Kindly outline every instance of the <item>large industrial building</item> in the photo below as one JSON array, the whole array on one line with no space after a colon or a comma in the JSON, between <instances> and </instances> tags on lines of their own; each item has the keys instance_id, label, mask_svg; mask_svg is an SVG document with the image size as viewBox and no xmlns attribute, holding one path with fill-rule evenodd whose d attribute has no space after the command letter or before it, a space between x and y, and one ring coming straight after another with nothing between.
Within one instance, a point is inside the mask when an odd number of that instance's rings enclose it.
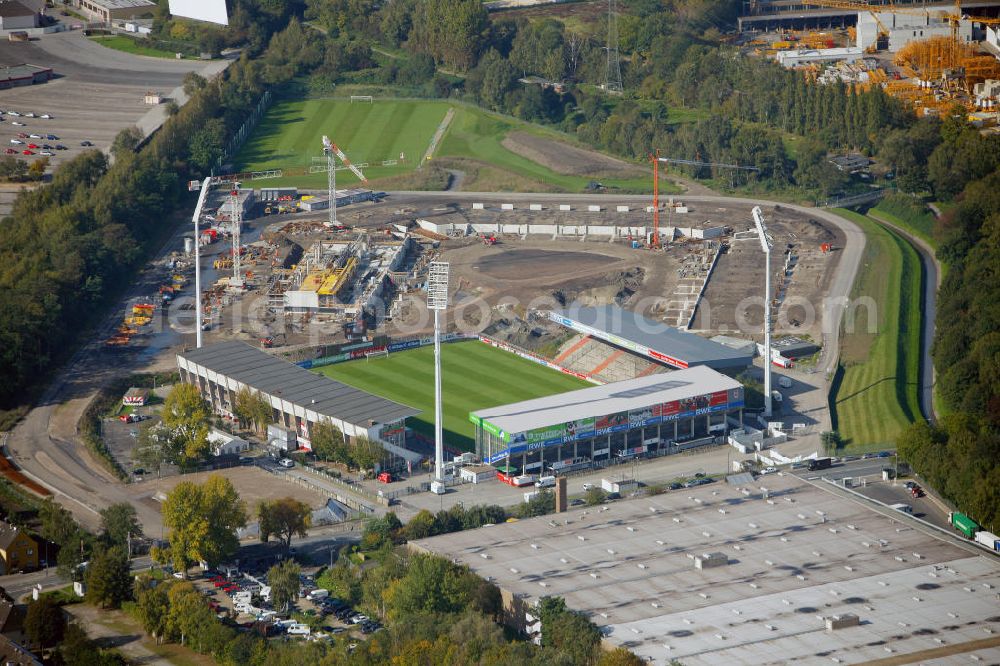
<instances>
[{"instance_id":1,"label":"large industrial building","mask_svg":"<svg viewBox=\"0 0 1000 666\"><path fill-rule=\"evenodd\" d=\"M744 395L741 383L707 367L696 367L667 374L652 375L472 412L468 418L476 425L476 453L484 462L525 472L550 469L552 464L569 460L585 462L640 455L653 450L676 452L713 441L715 432L726 430L729 416L741 423Z\"/></svg>"},{"instance_id":2,"label":"large industrial building","mask_svg":"<svg viewBox=\"0 0 1000 666\"><path fill-rule=\"evenodd\" d=\"M508 624L537 638L539 627L536 604L542 596L562 597L569 608L585 613L600 629L607 647L624 647L655 664L715 665L904 663L909 664L997 663L1000 659L1000 561L994 554L882 505L788 475L773 475L752 481L747 474L740 485L718 483L515 522L410 542L411 549L438 554L465 565L500 588Z\"/></svg>"},{"instance_id":3,"label":"large industrial building","mask_svg":"<svg viewBox=\"0 0 1000 666\"><path fill-rule=\"evenodd\" d=\"M237 395L245 386L258 393L272 406L274 422L295 432L299 444L310 449L310 434L316 423L327 421L342 431L347 438L365 437L373 441L380 441L390 453L406 458L420 458L404 449L405 437L405 419L420 411L336 381L275 357L244 343L234 341L209 345L177 354L177 363L182 381L197 386L216 412L232 419Z\"/></svg>"},{"instance_id":4,"label":"large industrial building","mask_svg":"<svg viewBox=\"0 0 1000 666\"><path fill-rule=\"evenodd\" d=\"M576 332L591 336L675 368L685 368L703 366L719 369L744 369L752 363L754 354L731 348L701 337L646 318L639 314L611 305L598 307L578 307L562 311L552 311L548 313L549 319Z\"/></svg>"}]
</instances>

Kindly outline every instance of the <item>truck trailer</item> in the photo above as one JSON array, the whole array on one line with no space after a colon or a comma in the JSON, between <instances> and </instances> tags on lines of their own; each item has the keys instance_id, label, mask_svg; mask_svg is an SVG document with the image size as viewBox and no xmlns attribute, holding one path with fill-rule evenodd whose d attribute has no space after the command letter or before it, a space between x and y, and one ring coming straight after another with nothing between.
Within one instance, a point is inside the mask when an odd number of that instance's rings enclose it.
<instances>
[{"instance_id":1,"label":"truck trailer","mask_svg":"<svg viewBox=\"0 0 1000 666\"><path fill-rule=\"evenodd\" d=\"M984 531L978 531L975 536L976 541L994 551L1000 552L1000 537L990 532Z\"/></svg>"},{"instance_id":2,"label":"truck trailer","mask_svg":"<svg viewBox=\"0 0 1000 666\"><path fill-rule=\"evenodd\" d=\"M975 537L976 532L981 531L981 526L975 521L966 515L959 512L949 512L949 520L950 524L968 538L971 539Z\"/></svg>"}]
</instances>

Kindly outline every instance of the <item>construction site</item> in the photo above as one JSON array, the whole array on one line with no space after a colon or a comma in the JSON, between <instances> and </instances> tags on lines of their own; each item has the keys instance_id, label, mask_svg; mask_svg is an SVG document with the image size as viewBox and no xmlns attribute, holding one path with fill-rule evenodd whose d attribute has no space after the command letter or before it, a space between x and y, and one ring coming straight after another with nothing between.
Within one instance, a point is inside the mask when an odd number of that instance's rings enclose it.
<instances>
[{"instance_id":1,"label":"construction site","mask_svg":"<svg viewBox=\"0 0 1000 666\"><path fill-rule=\"evenodd\" d=\"M837 0L808 0L802 4L815 9L815 16L839 12L840 26L831 25L827 30L796 29L784 21L792 16L776 3L754 3L746 10L752 13L742 22L747 40L747 53L776 59L783 66L800 71L810 79L823 83L843 82L861 89L879 86L890 95L903 101L919 116L937 115L961 108L971 122L986 129L998 125L1000 80L1000 19L996 16L998 4L976 3L976 8L963 11L963 3L916 6L906 3L871 3ZM777 25L764 19L769 16L782 17Z\"/></svg>"}]
</instances>

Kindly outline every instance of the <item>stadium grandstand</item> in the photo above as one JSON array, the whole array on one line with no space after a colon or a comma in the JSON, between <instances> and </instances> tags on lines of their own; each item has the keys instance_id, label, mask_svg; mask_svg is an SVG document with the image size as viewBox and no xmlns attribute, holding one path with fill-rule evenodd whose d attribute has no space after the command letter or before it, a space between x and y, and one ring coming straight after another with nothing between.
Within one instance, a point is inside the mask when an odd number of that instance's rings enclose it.
<instances>
[{"instance_id":1,"label":"stadium grandstand","mask_svg":"<svg viewBox=\"0 0 1000 666\"><path fill-rule=\"evenodd\" d=\"M298 443L309 450L312 426L326 420L341 430L348 441L361 436L381 443L387 452L405 459L419 461L420 455L405 449L405 419L421 413L416 409L366 392L295 365L241 342L230 341L181 352L176 357L181 381L197 386L214 411L226 418L235 419L234 408L237 394L245 387L260 394L272 408L272 421L296 433Z\"/></svg>"},{"instance_id":2,"label":"stadium grandstand","mask_svg":"<svg viewBox=\"0 0 1000 666\"><path fill-rule=\"evenodd\" d=\"M741 423L745 392L739 382L710 368L701 366L659 375L655 374L629 380L471 412L468 419L476 426L476 453L484 461L511 475L516 467L521 473L558 472L616 458L634 457L650 452L673 453L713 442L727 431L729 418Z\"/></svg>"},{"instance_id":3,"label":"stadium grandstand","mask_svg":"<svg viewBox=\"0 0 1000 666\"><path fill-rule=\"evenodd\" d=\"M578 349L564 349L561 364L590 376L605 372L608 366L627 352L632 352L656 363L681 369L698 366L707 366L718 370L727 369L741 370L752 364L753 352L729 347L646 318L639 314L614 306L578 307L566 310L548 312L549 319L584 336L602 341L622 351L603 366L593 366L589 372L579 370L580 359L574 358L584 351L585 343ZM635 375L651 375L656 371L646 364L636 370ZM620 375L610 381L624 379Z\"/></svg>"}]
</instances>

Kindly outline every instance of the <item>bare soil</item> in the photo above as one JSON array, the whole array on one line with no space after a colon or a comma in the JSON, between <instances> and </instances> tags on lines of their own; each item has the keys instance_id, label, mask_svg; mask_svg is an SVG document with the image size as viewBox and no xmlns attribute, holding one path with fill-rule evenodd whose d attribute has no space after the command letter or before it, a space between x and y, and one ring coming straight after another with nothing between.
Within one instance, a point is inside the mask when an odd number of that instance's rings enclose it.
<instances>
[{"instance_id":1,"label":"bare soil","mask_svg":"<svg viewBox=\"0 0 1000 666\"><path fill-rule=\"evenodd\" d=\"M304 502L311 507L318 508L326 502L326 497L317 492L284 480L255 467L234 467L227 469L174 476L157 480L153 477L147 481L133 484L128 487L133 497L155 502L154 496L160 493L168 493L181 482L189 481L198 484L202 483L213 473L229 478L240 497L244 500L252 512L259 500L271 500L288 497Z\"/></svg>"},{"instance_id":2,"label":"bare soil","mask_svg":"<svg viewBox=\"0 0 1000 666\"><path fill-rule=\"evenodd\" d=\"M508 246L512 248L485 257L478 262L478 271L489 277L505 280L543 280L558 279L570 272L581 271L588 271L603 267L620 260L615 257L597 253L547 250L543 249L522 249Z\"/></svg>"},{"instance_id":3,"label":"bare soil","mask_svg":"<svg viewBox=\"0 0 1000 666\"><path fill-rule=\"evenodd\" d=\"M641 178L647 175L645 171L624 161L593 151L523 132L512 132L503 140L502 145L514 153L538 163L560 174L580 176L631 178Z\"/></svg>"},{"instance_id":4,"label":"bare soil","mask_svg":"<svg viewBox=\"0 0 1000 666\"><path fill-rule=\"evenodd\" d=\"M777 306L773 312L775 333L812 336L817 341L821 339L821 318L823 303L844 238L839 231L814 219L772 210L766 212L769 231L774 239L771 262L772 280L772 293L777 294ZM728 250L722 254L705 290L703 300L695 315L694 329L715 332L730 332L743 337L760 338L763 319L764 260L757 239L732 241ZM780 286L787 253L795 258L784 278L784 290ZM832 251L824 254L820 248L823 243L832 244Z\"/></svg>"}]
</instances>

